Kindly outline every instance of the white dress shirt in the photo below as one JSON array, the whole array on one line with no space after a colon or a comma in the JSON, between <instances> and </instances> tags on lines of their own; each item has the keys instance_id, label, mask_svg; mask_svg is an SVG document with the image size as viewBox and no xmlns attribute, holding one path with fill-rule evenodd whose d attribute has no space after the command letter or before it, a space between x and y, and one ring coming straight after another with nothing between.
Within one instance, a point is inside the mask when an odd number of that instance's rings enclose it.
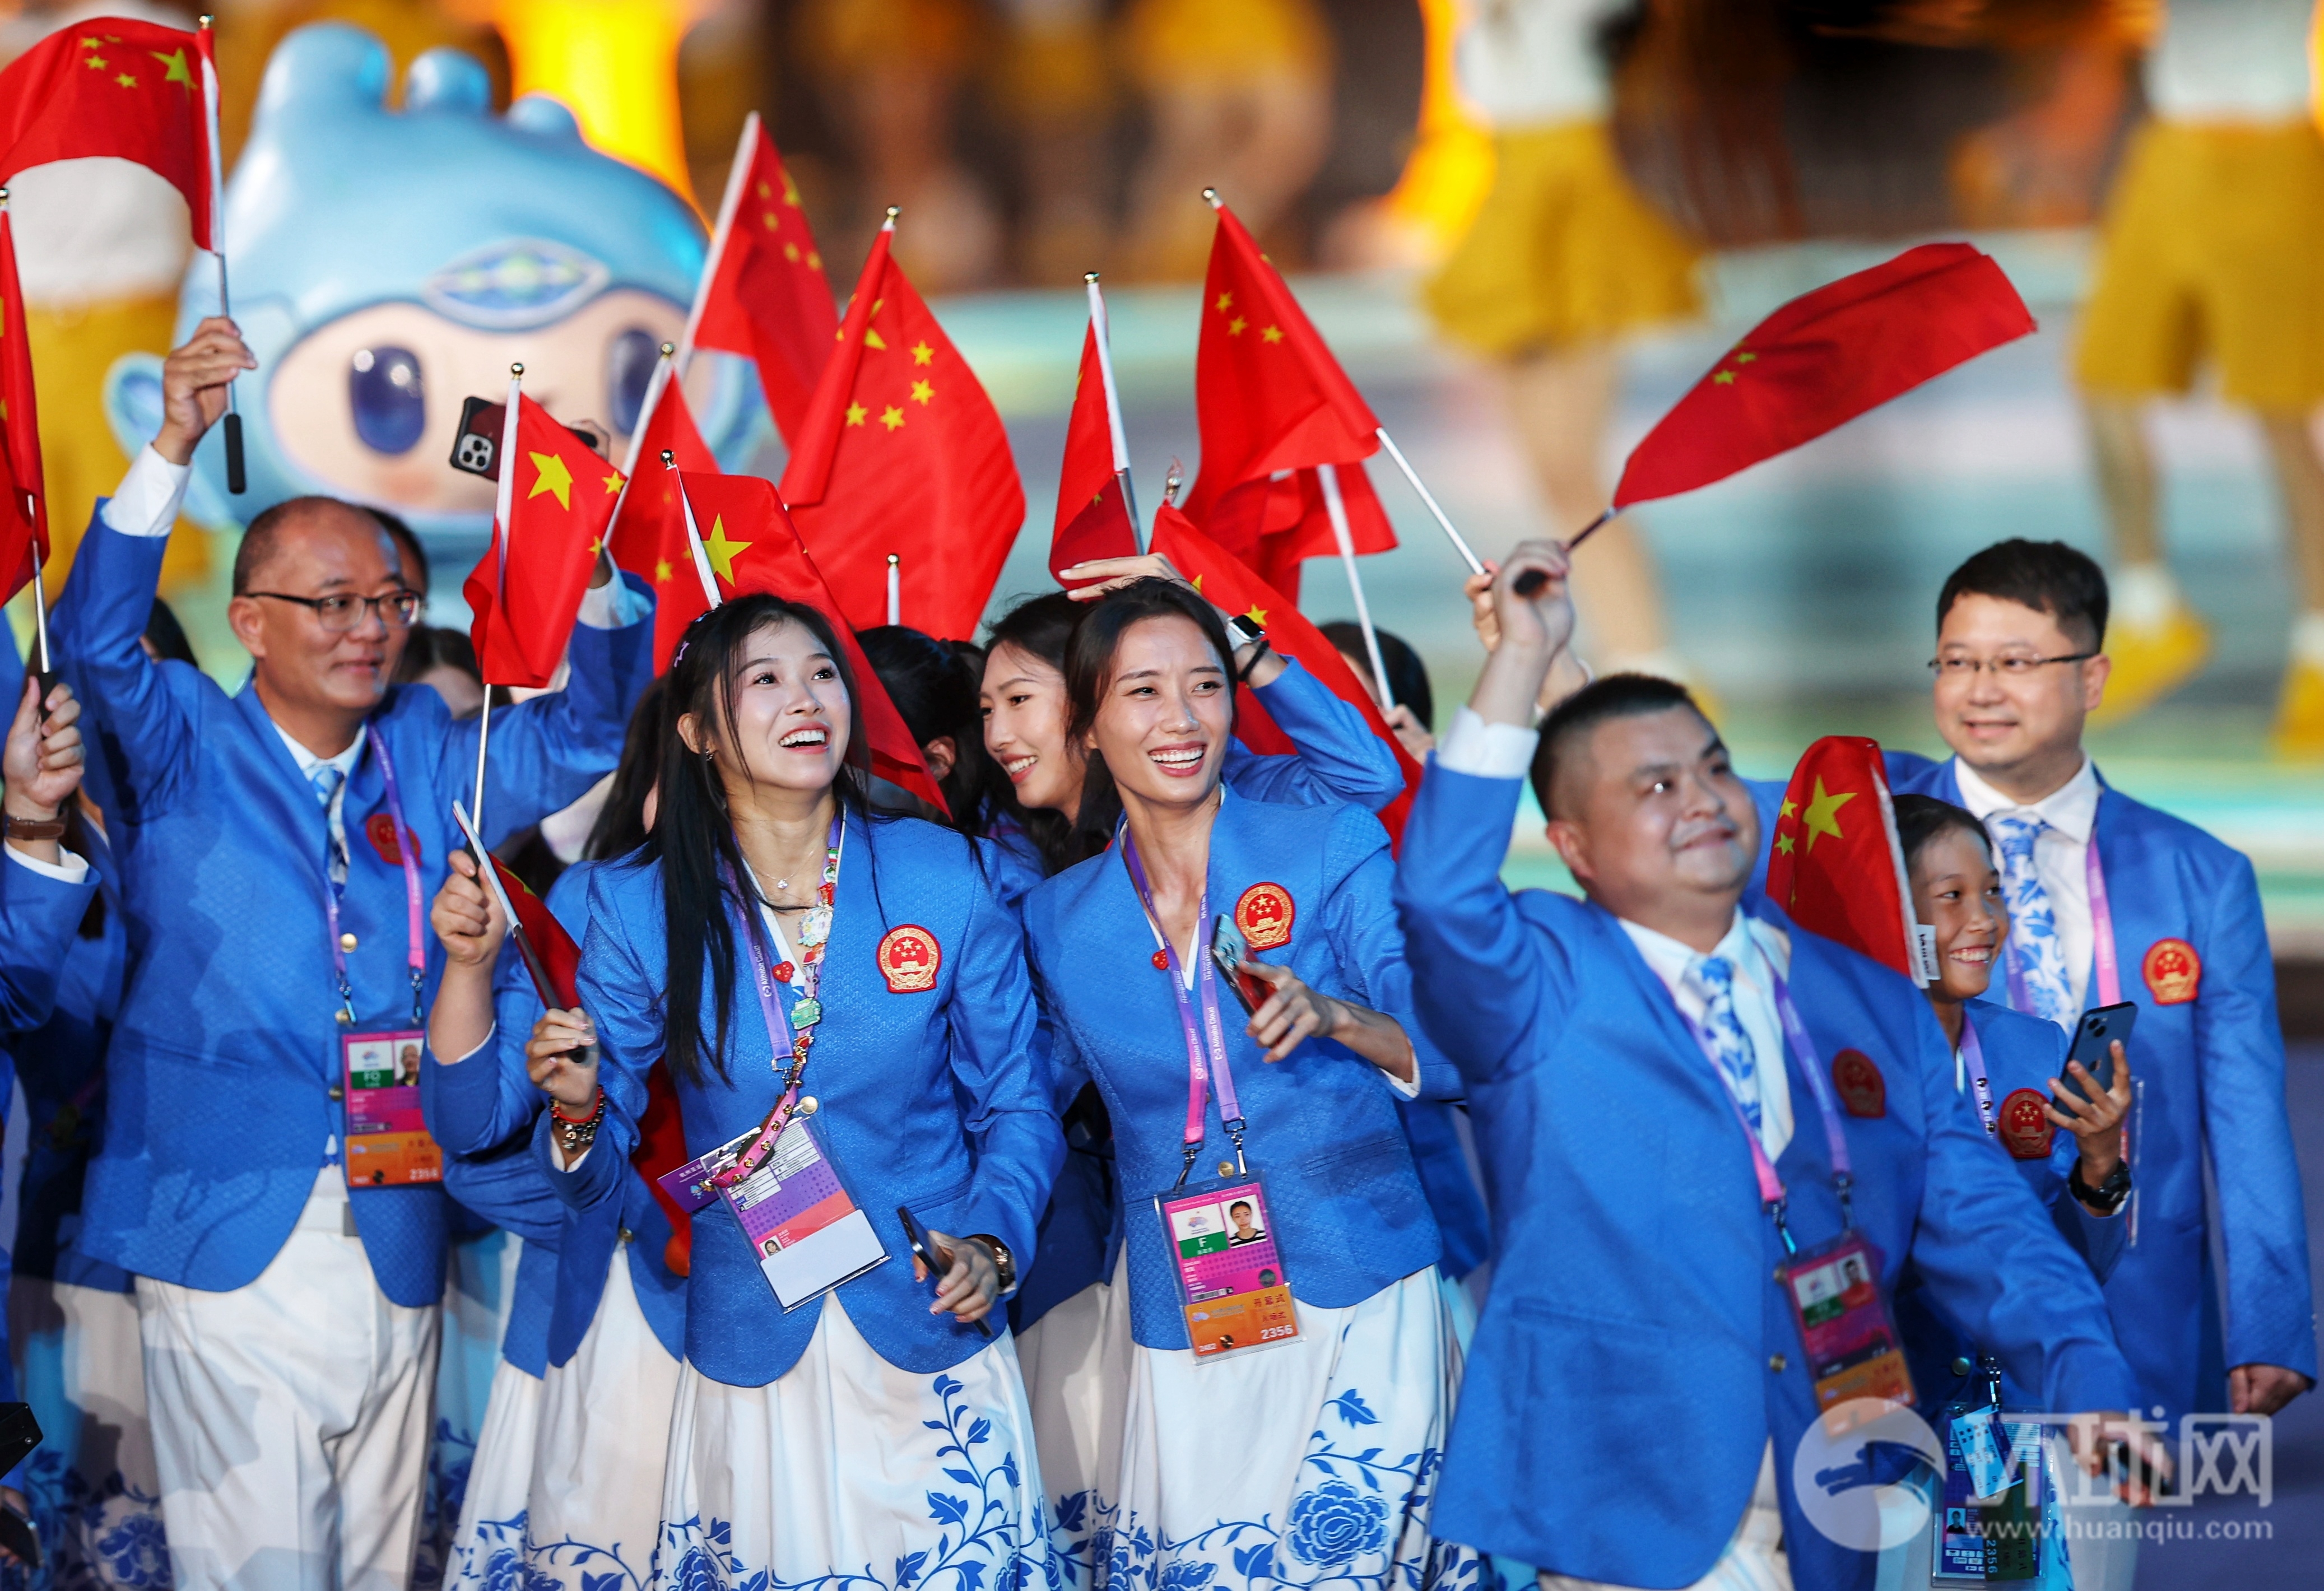
<instances>
[{"instance_id":1,"label":"white dress shirt","mask_svg":"<svg viewBox=\"0 0 2324 1591\"><path fill-rule=\"evenodd\" d=\"M2060 948L2076 1007L2086 1006L2094 953L2094 931L2086 870L2088 850L2093 833L2100 791L2094 766L2086 755L2080 769L2065 785L2036 803L2022 805L1992 786L1956 757L1952 764L1965 807L1983 823L1999 814L2037 819L2048 825L2035 841L2034 869L2052 908Z\"/></svg>"},{"instance_id":2,"label":"white dress shirt","mask_svg":"<svg viewBox=\"0 0 2324 1591\"><path fill-rule=\"evenodd\" d=\"M69 885L78 885L86 878L88 869L87 861L76 853L60 847L60 862L51 863L33 858L14 845L0 845L14 862L35 873Z\"/></svg>"},{"instance_id":3,"label":"white dress shirt","mask_svg":"<svg viewBox=\"0 0 2324 1591\"><path fill-rule=\"evenodd\" d=\"M1727 959L1736 968L1733 985L1737 1018L1752 1044L1760 1094L1760 1140L1771 1163L1779 1158L1794 1134L1794 1116L1789 1090L1783 1027L1775 999L1775 979L1788 973L1789 946L1787 934L1738 910L1733 924L1711 953ZM1687 974L1706 957L1679 941L1630 921L1616 919L1668 991L1682 1015L1692 1024L1703 1024L1708 1001L1699 984Z\"/></svg>"},{"instance_id":4,"label":"white dress shirt","mask_svg":"<svg viewBox=\"0 0 2324 1591\"><path fill-rule=\"evenodd\" d=\"M1527 775L1539 737L1536 729L1488 722L1465 704L1457 708L1452 723L1434 750L1434 762L1451 771L1479 777L1506 778Z\"/></svg>"}]
</instances>

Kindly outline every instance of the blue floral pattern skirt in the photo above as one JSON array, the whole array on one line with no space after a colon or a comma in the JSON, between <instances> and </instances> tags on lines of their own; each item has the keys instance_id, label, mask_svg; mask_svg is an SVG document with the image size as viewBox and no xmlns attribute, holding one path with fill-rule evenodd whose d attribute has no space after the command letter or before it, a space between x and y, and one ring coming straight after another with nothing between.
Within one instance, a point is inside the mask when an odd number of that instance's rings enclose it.
<instances>
[{"instance_id":1,"label":"blue floral pattern skirt","mask_svg":"<svg viewBox=\"0 0 2324 1591\"><path fill-rule=\"evenodd\" d=\"M683 1366L670 1431L654 1585L664 1591L1062 1591L1065 1573L1050 1539L1031 1424L1012 1338L1004 1332L968 1360L930 1375L890 1366L862 1337L835 1297L825 1297L816 1330L798 1364L766 1387L731 1387Z\"/></svg>"},{"instance_id":2,"label":"blue floral pattern skirt","mask_svg":"<svg viewBox=\"0 0 2324 1591\"><path fill-rule=\"evenodd\" d=\"M443 1583L447 1591L481 1591L510 1586L523 1556L528 1485L533 1465L543 1397L542 1381L503 1359L495 1369L447 1561Z\"/></svg>"}]
</instances>

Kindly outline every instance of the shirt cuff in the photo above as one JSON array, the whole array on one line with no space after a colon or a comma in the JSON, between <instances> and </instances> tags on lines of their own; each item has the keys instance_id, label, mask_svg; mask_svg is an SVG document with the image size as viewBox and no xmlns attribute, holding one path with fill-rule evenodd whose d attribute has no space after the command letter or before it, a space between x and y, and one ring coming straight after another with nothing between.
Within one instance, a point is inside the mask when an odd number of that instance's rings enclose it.
<instances>
[{"instance_id":1,"label":"shirt cuff","mask_svg":"<svg viewBox=\"0 0 2324 1591\"><path fill-rule=\"evenodd\" d=\"M618 567L604 585L586 588L578 607L578 622L595 629L611 630L625 628L645 616L641 609L642 599L631 590Z\"/></svg>"},{"instance_id":2,"label":"shirt cuff","mask_svg":"<svg viewBox=\"0 0 2324 1591\"><path fill-rule=\"evenodd\" d=\"M1412 1055L1414 1074L1408 1082L1399 1079L1384 1069L1379 1069L1379 1075L1399 1099L1416 1101L1421 1096L1421 1067L1416 1051Z\"/></svg>"},{"instance_id":3,"label":"shirt cuff","mask_svg":"<svg viewBox=\"0 0 2324 1591\"><path fill-rule=\"evenodd\" d=\"M53 864L34 859L13 844L5 847L11 860L40 875L68 885L78 885L83 882L88 871L88 865L83 858L68 850L60 850L60 863Z\"/></svg>"},{"instance_id":4,"label":"shirt cuff","mask_svg":"<svg viewBox=\"0 0 2324 1591\"><path fill-rule=\"evenodd\" d=\"M1523 777L1530 768L1539 735L1534 729L1485 722L1472 708L1463 705L1457 709L1452 722L1433 754L1437 765L1453 772L1480 777L1508 778Z\"/></svg>"},{"instance_id":5,"label":"shirt cuff","mask_svg":"<svg viewBox=\"0 0 2324 1591\"><path fill-rule=\"evenodd\" d=\"M107 527L122 534L142 537L167 536L175 522L190 481L191 466L172 464L160 455L150 444L141 449L112 497L105 502L100 516Z\"/></svg>"}]
</instances>

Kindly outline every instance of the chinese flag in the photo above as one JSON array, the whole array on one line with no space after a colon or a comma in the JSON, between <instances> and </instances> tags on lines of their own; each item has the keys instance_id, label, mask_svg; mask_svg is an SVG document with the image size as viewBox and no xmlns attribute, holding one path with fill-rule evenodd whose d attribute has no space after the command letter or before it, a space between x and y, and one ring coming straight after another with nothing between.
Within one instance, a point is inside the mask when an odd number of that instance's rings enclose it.
<instances>
[{"instance_id":1,"label":"chinese flag","mask_svg":"<svg viewBox=\"0 0 2324 1591\"><path fill-rule=\"evenodd\" d=\"M808 415L781 480L781 498L827 581L843 623L860 630L886 622L887 556L899 555L901 621L941 639L971 639L1024 516L1024 498L1002 422L975 377L890 256L892 223L877 235Z\"/></svg>"},{"instance_id":2,"label":"chinese flag","mask_svg":"<svg viewBox=\"0 0 2324 1591\"><path fill-rule=\"evenodd\" d=\"M695 336L696 345L737 354L754 360L770 410L787 443L797 448L810 402L833 349L838 317L822 261L798 193L770 136L754 116L750 168L723 243Z\"/></svg>"},{"instance_id":3,"label":"chinese flag","mask_svg":"<svg viewBox=\"0 0 2324 1591\"><path fill-rule=\"evenodd\" d=\"M1802 927L1847 945L1919 982L1914 916L1879 744L1862 737L1826 736L1811 745L1796 765L1779 810L1767 877L1767 895Z\"/></svg>"},{"instance_id":4,"label":"chinese flag","mask_svg":"<svg viewBox=\"0 0 2324 1591\"><path fill-rule=\"evenodd\" d=\"M854 731L865 738L874 774L948 812L948 805L915 740L862 651L827 582L800 537L772 483L758 477L679 472L686 504L724 598L762 591L815 607L831 620L858 683Z\"/></svg>"},{"instance_id":5,"label":"chinese flag","mask_svg":"<svg viewBox=\"0 0 2324 1591\"><path fill-rule=\"evenodd\" d=\"M1157 513L1151 550L1167 557L1215 607L1244 616L1266 631L1270 647L1286 657L1296 659L1335 694L1360 710L1369 727L1393 752L1405 780L1405 791L1379 815L1397 844L1423 769L1405 751L1379 713L1378 706L1332 642L1304 616L1296 605L1199 529L1177 508L1166 504ZM1247 687L1241 687L1237 700L1237 734L1251 750L1263 754L1293 754L1297 749Z\"/></svg>"},{"instance_id":6,"label":"chinese flag","mask_svg":"<svg viewBox=\"0 0 2324 1591\"><path fill-rule=\"evenodd\" d=\"M32 547L37 542L44 565L49 552L49 535L34 389L23 306L14 250L12 221L5 207L0 207L0 435L5 435L0 459L6 478L0 484L0 602L11 597L32 576Z\"/></svg>"},{"instance_id":7,"label":"chinese flag","mask_svg":"<svg viewBox=\"0 0 2324 1591\"><path fill-rule=\"evenodd\" d=\"M638 447L639 474L629 483L607 535L607 546L617 566L649 582L655 595L655 657L657 672L665 671L687 625L709 605L687 540L676 471L663 467L661 455L670 451L679 470L715 472L718 466L692 419L680 385L674 380L665 382Z\"/></svg>"},{"instance_id":8,"label":"chinese flag","mask_svg":"<svg viewBox=\"0 0 2324 1591\"><path fill-rule=\"evenodd\" d=\"M1068 422L1049 565L1050 572L1069 586L1088 582L1065 583L1060 571L1079 562L1137 556L1136 534L1121 489L1119 474L1125 462L1116 456L1097 344L1097 328L1093 320L1085 335L1074 398Z\"/></svg>"},{"instance_id":9,"label":"chinese flag","mask_svg":"<svg viewBox=\"0 0 2324 1591\"><path fill-rule=\"evenodd\" d=\"M1628 458L1613 500L1614 508L1694 490L1809 441L1976 355L2036 330L2035 323L1997 263L1968 244L1918 245L1879 266L1833 281L1782 307L1746 335L1657 424Z\"/></svg>"},{"instance_id":10,"label":"chinese flag","mask_svg":"<svg viewBox=\"0 0 2324 1591\"><path fill-rule=\"evenodd\" d=\"M1296 600L1301 559L1339 551L1314 466L1334 464L1356 553L1379 553L1398 544L1359 461L1377 452L1379 422L1305 316L1290 290L1231 211L1221 207L1204 290L1196 376L1202 469L1183 507L1187 518L1277 589Z\"/></svg>"},{"instance_id":11,"label":"chinese flag","mask_svg":"<svg viewBox=\"0 0 2324 1591\"><path fill-rule=\"evenodd\" d=\"M71 159L109 155L144 165L179 189L189 205L194 244L212 248L212 171L203 80L204 51L196 33L120 17L101 17L51 33L0 71L0 185L29 167Z\"/></svg>"},{"instance_id":12,"label":"chinese flag","mask_svg":"<svg viewBox=\"0 0 2324 1591\"><path fill-rule=\"evenodd\" d=\"M561 662L624 477L528 397L520 397L515 445L502 461L503 496L509 511L496 518L493 539L465 584L464 593L473 612L472 639L486 685L547 686Z\"/></svg>"}]
</instances>

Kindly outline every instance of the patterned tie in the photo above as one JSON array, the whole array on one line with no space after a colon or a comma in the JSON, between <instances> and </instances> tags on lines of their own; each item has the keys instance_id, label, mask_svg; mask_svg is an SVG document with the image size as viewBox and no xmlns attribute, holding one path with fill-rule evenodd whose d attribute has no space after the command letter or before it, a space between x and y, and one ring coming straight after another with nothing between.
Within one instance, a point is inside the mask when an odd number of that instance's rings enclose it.
<instances>
[{"instance_id":1,"label":"patterned tie","mask_svg":"<svg viewBox=\"0 0 2324 1591\"><path fill-rule=\"evenodd\" d=\"M1726 1079L1745 1117L1755 1135L1761 1130L1761 1095L1753 1042L1738 1017L1734 994L1735 967L1729 960L1713 954L1697 961L1690 973L1706 1001L1702 1025L1710 1041L1714 1060Z\"/></svg>"},{"instance_id":2,"label":"patterned tie","mask_svg":"<svg viewBox=\"0 0 2324 1591\"><path fill-rule=\"evenodd\" d=\"M2000 813L1987 821L1999 843L2004 887L2010 915L2009 949L2013 970L2012 1003L2030 1014L2070 1028L2075 1017L2071 988L2059 937L2053 907L2037 872L2034 860L2037 839L2049 826L2036 816Z\"/></svg>"},{"instance_id":3,"label":"patterned tie","mask_svg":"<svg viewBox=\"0 0 2324 1591\"><path fill-rule=\"evenodd\" d=\"M309 777L320 805L327 812L338 789L345 780L345 776L339 768L330 764L322 764L312 769Z\"/></svg>"},{"instance_id":4,"label":"patterned tie","mask_svg":"<svg viewBox=\"0 0 2324 1591\"><path fill-rule=\"evenodd\" d=\"M308 776L319 803L328 818L334 799L347 777L337 768L327 763L315 768ZM331 825L327 843L327 874L334 885L344 884L348 875L348 866L341 833L336 825Z\"/></svg>"}]
</instances>

